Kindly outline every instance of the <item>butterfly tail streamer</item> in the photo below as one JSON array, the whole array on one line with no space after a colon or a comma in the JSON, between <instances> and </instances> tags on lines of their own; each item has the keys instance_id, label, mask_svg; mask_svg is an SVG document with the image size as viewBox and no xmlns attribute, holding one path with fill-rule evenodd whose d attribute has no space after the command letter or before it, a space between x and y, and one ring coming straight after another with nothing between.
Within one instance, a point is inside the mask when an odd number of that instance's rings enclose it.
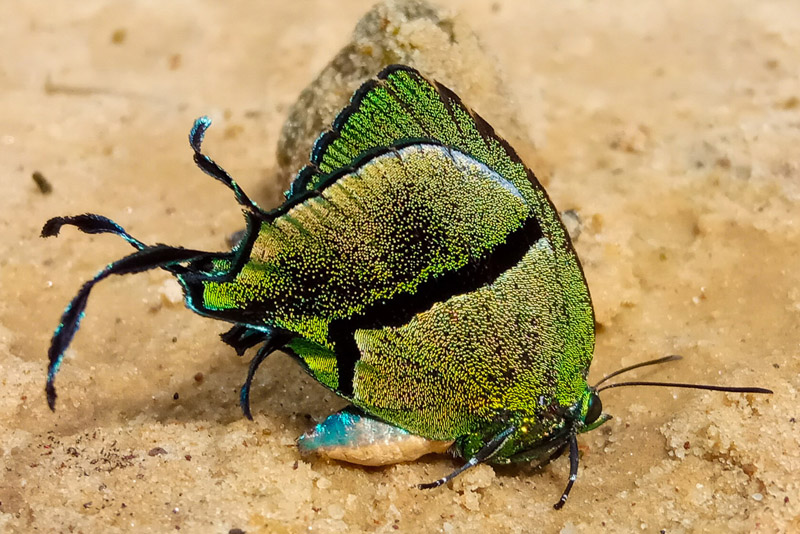
<instances>
[{"instance_id":1,"label":"butterfly tail streamer","mask_svg":"<svg viewBox=\"0 0 800 534\"><path fill-rule=\"evenodd\" d=\"M55 217L48 220L43 227L41 233L41 237L51 237L59 235L61 228L66 225L75 226L84 233L93 234L111 233L120 236L135 248L139 250L146 249L146 245L126 232L121 226L112 220L101 215L87 213L75 216Z\"/></svg>"},{"instance_id":2,"label":"butterfly tail streamer","mask_svg":"<svg viewBox=\"0 0 800 534\"><path fill-rule=\"evenodd\" d=\"M48 352L49 362L45 392L50 409L55 410L56 393L54 380L62 362L66 351L79 327L92 289L98 282L112 275L132 274L156 268L164 268L174 273L180 272L179 264L203 259L212 255L206 252L163 245L143 246L140 250L110 264L83 285L62 314L59 325L54 332ZM124 230L110 225L109 219L101 218L93 221L80 216L75 218L62 218L54 223L52 218L44 228L55 234L43 231L43 235L55 235L62 224L72 224L89 233L115 233L125 237ZM134 245L139 242L131 238L129 242Z\"/></svg>"},{"instance_id":3,"label":"butterfly tail streamer","mask_svg":"<svg viewBox=\"0 0 800 534\"><path fill-rule=\"evenodd\" d=\"M202 152L201 148L204 138L206 130L210 127L212 122L210 118L206 116L202 116L196 120L189 134L189 142L194 152L194 162L203 172L224 184L232 190L238 203L252 213L262 218L266 218L267 214L252 200L245 193L234 179L219 165L213 160Z\"/></svg>"}]
</instances>

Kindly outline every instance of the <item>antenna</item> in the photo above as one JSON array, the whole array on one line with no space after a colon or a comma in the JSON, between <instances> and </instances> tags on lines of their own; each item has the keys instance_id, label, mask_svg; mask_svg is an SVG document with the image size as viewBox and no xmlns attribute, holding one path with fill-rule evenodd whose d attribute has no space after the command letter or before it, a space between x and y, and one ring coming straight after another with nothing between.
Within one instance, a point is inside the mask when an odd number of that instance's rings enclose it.
<instances>
[{"instance_id":1,"label":"antenna","mask_svg":"<svg viewBox=\"0 0 800 534\"><path fill-rule=\"evenodd\" d=\"M755 387L743 387L721 386L699 384L679 383L662 382L640 381L631 381L606 385L596 390L597 393L607 389L626 386L647 386L670 387L728 392L737 393L750 393L771 394L774 392L770 389Z\"/></svg>"},{"instance_id":2,"label":"antenna","mask_svg":"<svg viewBox=\"0 0 800 534\"><path fill-rule=\"evenodd\" d=\"M678 355L670 355L668 356L635 364L622 368L605 376L594 386L595 388L611 378L638 368L665 363L682 359L682 357Z\"/></svg>"}]
</instances>

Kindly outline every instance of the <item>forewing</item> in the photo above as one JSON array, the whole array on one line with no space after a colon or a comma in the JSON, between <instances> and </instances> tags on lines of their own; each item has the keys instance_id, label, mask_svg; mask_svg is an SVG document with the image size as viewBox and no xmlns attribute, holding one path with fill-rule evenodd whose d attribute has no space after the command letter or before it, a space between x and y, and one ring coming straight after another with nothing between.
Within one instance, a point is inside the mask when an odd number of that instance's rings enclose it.
<instances>
[{"instance_id":1,"label":"forewing","mask_svg":"<svg viewBox=\"0 0 800 534\"><path fill-rule=\"evenodd\" d=\"M361 354L352 336L358 330L400 327L436 304L483 289L520 262L533 245L543 239L552 254L543 260L554 277L547 294L537 295L549 308L558 334L568 341L563 351L538 357L555 359L560 382L582 380L588 369L594 345L594 318L587 286L569 237L545 191L509 145L479 116L468 109L452 91L404 66L390 66L356 92L350 104L316 143L308 166L298 174L286 203L274 212L247 241L250 259L200 288L207 313L246 324L260 321L271 327L287 330L336 353L337 367L334 379L328 368L326 384L348 397L353 395L353 372Z\"/></svg>"},{"instance_id":2,"label":"forewing","mask_svg":"<svg viewBox=\"0 0 800 534\"><path fill-rule=\"evenodd\" d=\"M459 152L437 144L413 144L375 156L352 171L329 182L273 220L262 224L249 253L249 260L230 276L204 282L203 298L207 308L243 323L260 318L270 327L288 330L331 349L336 343L335 337L351 337L356 328L405 324L414 315L429 308L434 303L485 285L520 259L530 244L541 236L541 230L520 190L488 167Z\"/></svg>"}]
</instances>

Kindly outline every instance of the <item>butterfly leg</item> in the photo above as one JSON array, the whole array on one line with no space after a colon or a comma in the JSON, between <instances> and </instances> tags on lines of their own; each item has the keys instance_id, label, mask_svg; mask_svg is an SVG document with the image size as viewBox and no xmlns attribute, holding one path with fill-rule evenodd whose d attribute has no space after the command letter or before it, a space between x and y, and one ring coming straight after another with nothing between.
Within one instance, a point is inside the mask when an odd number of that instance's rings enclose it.
<instances>
[{"instance_id":1,"label":"butterfly leg","mask_svg":"<svg viewBox=\"0 0 800 534\"><path fill-rule=\"evenodd\" d=\"M266 337L263 331L256 330L244 325L237 323L228 331L220 335L222 341L231 346L235 349L237 355L241 356L250 348L266 340Z\"/></svg>"},{"instance_id":2,"label":"butterfly leg","mask_svg":"<svg viewBox=\"0 0 800 534\"><path fill-rule=\"evenodd\" d=\"M569 429L564 429L554 434L542 442L530 449L524 450L513 455L508 458L509 463L517 463L530 462L536 460L540 460L533 470L539 470L561 455L569 444Z\"/></svg>"},{"instance_id":3,"label":"butterfly leg","mask_svg":"<svg viewBox=\"0 0 800 534\"><path fill-rule=\"evenodd\" d=\"M514 426L510 426L491 439L488 443L464 464L448 475L431 483L418 484L419 489L429 489L438 487L448 482L468 469L473 467L494 457L497 453L507 442L516 429Z\"/></svg>"},{"instance_id":4,"label":"butterfly leg","mask_svg":"<svg viewBox=\"0 0 800 534\"><path fill-rule=\"evenodd\" d=\"M554 460L560 457L568 447L569 443L566 442L556 448L542 460L531 468L535 471L539 471L548 465Z\"/></svg>"},{"instance_id":5,"label":"butterfly leg","mask_svg":"<svg viewBox=\"0 0 800 534\"><path fill-rule=\"evenodd\" d=\"M566 502L570 492L577 478L579 462L577 439L575 434L571 434L569 438L570 460L570 474L568 483L559 501L554 505L554 509L559 510L563 507Z\"/></svg>"},{"instance_id":6,"label":"butterfly leg","mask_svg":"<svg viewBox=\"0 0 800 534\"><path fill-rule=\"evenodd\" d=\"M284 333L273 333L269 334L265 334L267 337L264 343L253 358L250 363L246 380L240 391L240 405L244 415L248 419L253 419L250 409L250 392L252 383L255 373L260 365L270 354L283 346L288 341L290 337Z\"/></svg>"}]
</instances>

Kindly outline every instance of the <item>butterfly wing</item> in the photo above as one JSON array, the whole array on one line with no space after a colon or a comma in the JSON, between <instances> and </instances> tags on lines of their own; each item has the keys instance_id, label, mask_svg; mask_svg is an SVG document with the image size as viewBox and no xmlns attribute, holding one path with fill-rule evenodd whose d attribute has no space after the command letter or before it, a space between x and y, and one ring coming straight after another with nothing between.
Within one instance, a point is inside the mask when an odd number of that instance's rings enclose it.
<instances>
[{"instance_id":1,"label":"butterfly wing","mask_svg":"<svg viewBox=\"0 0 800 534\"><path fill-rule=\"evenodd\" d=\"M464 379L459 369L439 367L437 345L470 339L469 351L485 368L469 370L494 382L512 366L549 368L548 375L515 379L520 388L530 389L531 381L558 385L565 400L574 396L588 369L594 344L594 318L587 286L567 233L545 191L509 145L479 116L468 109L452 91L404 66L390 66L358 90L331 128L317 140L309 163L294 180L286 203L250 229L241 247L243 261L236 260L230 272L184 284L199 312L241 323L289 331L297 336L288 346L320 381L351 400L359 395L356 373L364 380L362 409L381 406L385 418L393 423L389 412L413 412L418 403L436 398L433 392L423 391L413 400L401 398L402 377L442 378L438 387ZM415 317L453 299L465 299L489 312L441 310L422 322ZM515 330L525 335L511 345L525 344L526 349L499 348L495 329L510 339ZM517 294L513 311L509 298L490 294L504 275L509 281L502 291ZM395 328L393 336L368 341L356 332L384 332ZM371 377L373 392L383 389L387 396L380 402L366 388L371 364L376 370ZM537 336L564 340L559 344L524 342ZM472 389L463 394L487 401L486 389ZM395 362L379 371L375 360ZM518 362L506 356L516 349ZM504 355L493 360L490 351Z\"/></svg>"}]
</instances>

